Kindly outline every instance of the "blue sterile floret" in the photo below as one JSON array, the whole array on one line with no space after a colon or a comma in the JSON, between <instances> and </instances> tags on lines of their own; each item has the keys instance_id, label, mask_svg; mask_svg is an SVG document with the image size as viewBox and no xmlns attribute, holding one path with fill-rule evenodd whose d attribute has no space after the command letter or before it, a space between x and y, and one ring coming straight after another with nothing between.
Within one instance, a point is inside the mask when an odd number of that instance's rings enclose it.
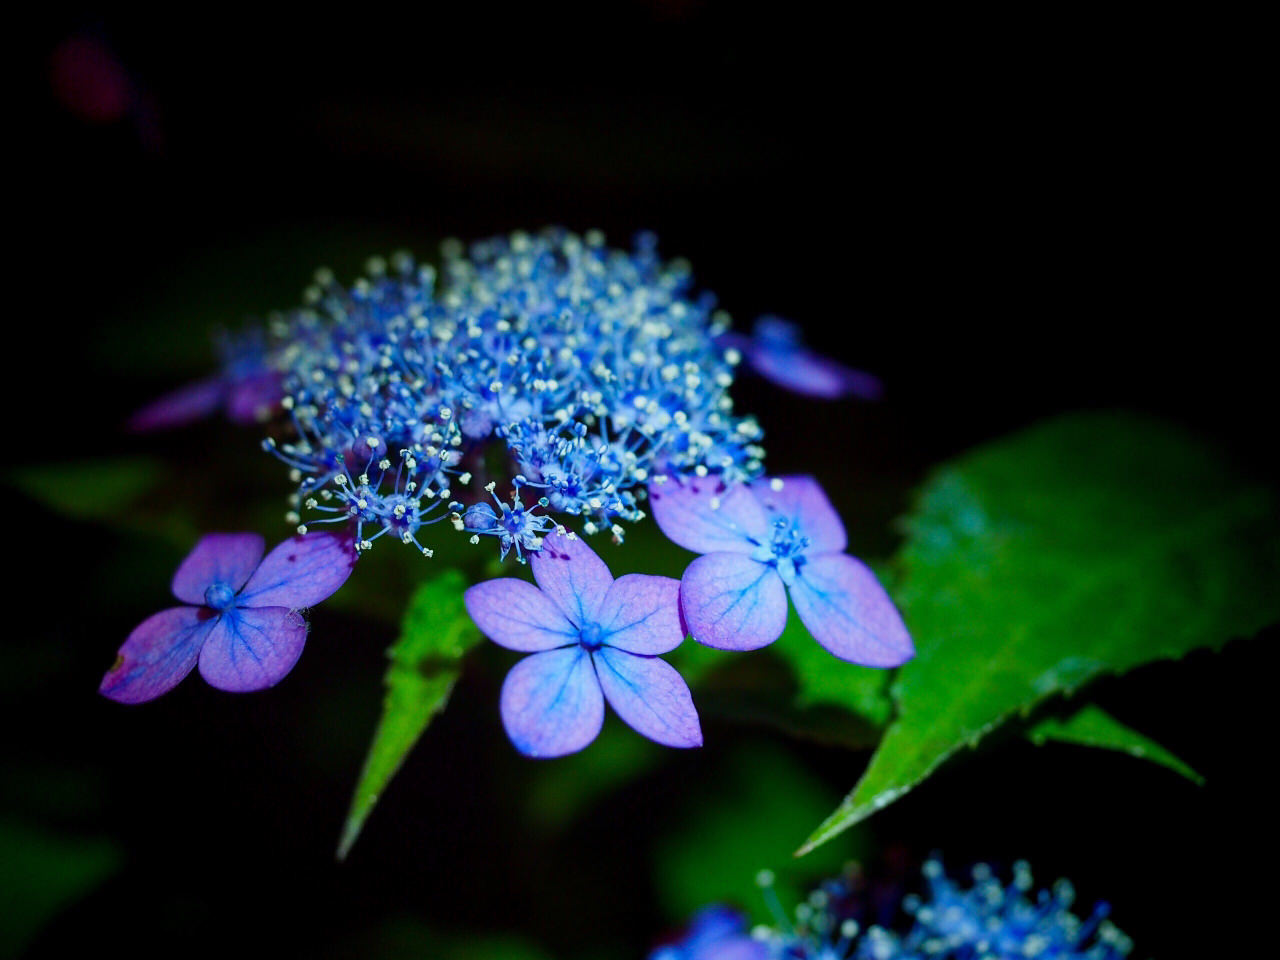
<instances>
[{"instance_id":1,"label":"blue sterile floret","mask_svg":"<svg viewBox=\"0 0 1280 960\"><path fill-rule=\"evenodd\" d=\"M760 429L754 420L734 415L727 390L733 380L732 356L715 339L729 324L709 295L694 295L688 265L660 260L653 236L640 236L631 252L608 249L601 235L550 230L443 247L440 272L405 255L370 261L367 276L346 288L323 270L306 294L306 307L276 321L274 364L285 372L284 408L292 422L292 435L266 444L295 471L297 523L355 522L361 550L388 533L430 555L422 528L444 519L473 538L497 536L502 553L536 551L552 522L548 513L581 517L586 534L609 528L616 541L624 537L622 523L639 521L644 487L658 476L722 478L727 484L749 480L761 471ZM506 498L494 506L465 492L474 477L499 483ZM504 477L491 476L494 443L505 449Z\"/></svg>"}]
</instances>

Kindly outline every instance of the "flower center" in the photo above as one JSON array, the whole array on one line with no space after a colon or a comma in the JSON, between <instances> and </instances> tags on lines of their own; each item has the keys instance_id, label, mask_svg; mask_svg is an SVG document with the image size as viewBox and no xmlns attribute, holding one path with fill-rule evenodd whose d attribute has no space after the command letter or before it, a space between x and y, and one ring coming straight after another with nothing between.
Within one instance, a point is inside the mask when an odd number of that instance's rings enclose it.
<instances>
[{"instance_id":1,"label":"flower center","mask_svg":"<svg viewBox=\"0 0 1280 960\"><path fill-rule=\"evenodd\" d=\"M206 606L218 612L224 611L234 603L236 592L231 586L224 582L215 582L206 589L204 597Z\"/></svg>"},{"instance_id":2,"label":"flower center","mask_svg":"<svg viewBox=\"0 0 1280 960\"><path fill-rule=\"evenodd\" d=\"M579 631L579 642L588 652L595 652L603 646L605 635L603 628L597 623L588 623Z\"/></svg>"},{"instance_id":3,"label":"flower center","mask_svg":"<svg viewBox=\"0 0 1280 960\"><path fill-rule=\"evenodd\" d=\"M757 546L751 556L757 561L774 567L788 587L794 581L798 567L804 563L803 554L810 544L810 539L800 533L799 526L784 518L775 519L773 534L770 542Z\"/></svg>"}]
</instances>

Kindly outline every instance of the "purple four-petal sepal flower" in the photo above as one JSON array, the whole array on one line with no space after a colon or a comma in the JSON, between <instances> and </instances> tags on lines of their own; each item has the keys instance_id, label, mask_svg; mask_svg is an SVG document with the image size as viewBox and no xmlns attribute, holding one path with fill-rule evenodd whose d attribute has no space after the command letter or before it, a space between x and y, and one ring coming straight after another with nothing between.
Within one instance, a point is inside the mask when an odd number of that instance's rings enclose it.
<instances>
[{"instance_id":1,"label":"purple four-petal sepal flower","mask_svg":"<svg viewBox=\"0 0 1280 960\"><path fill-rule=\"evenodd\" d=\"M774 384L803 395L823 399L839 399L850 396L868 400L878 400L883 392L881 381L873 375L847 366L811 351L803 344L796 326L775 316L762 316L756 321L751 336L732 332L723 334L717 339L720 345L738 350L750 368Z\"/></svg>"},{"instance_id":2,"label":"purple four-petal sepal flower","mask_svg":"<svg viewBox=\"0 0 1280 960\"><path fill-rule=\"evenodd\" d=\"M657 655L674 650L685 638L678 607L679 581L665 577L631 574L614 579L604 562L578 536L556 532L545 538L539 551L529 554L536 585L515 578L485 581L466 590L465 605L480 630L501 647L532 654L513 666L501 691L500 708L505 728L516 749L530 757L558 757L581 750L594 740L602 727L606 699L624 722L646 737L671 747L695 747L703 744L699 721L688 687L678 673Z\"/></svg>"},{"instance_id":3,"label":"purple four-petal sepal flower","mask_svg":"<svg viewBox=\"0 0 1280 960\"><path fill-rule=\"evenodd\" d=\"M118 652L117 662L103 678L98 692L124 704L154 699L173 688L198 664L201 675L213 686L230 692L247 692L273 686L291 670L303 650L308 626L298 611L326 599L345 582L357 557L351 538L327 532L296 536L281 543L263 559L264 538L251 533L205 535L178 568L171 585L174 596L188 606L170 608L148 618L133 631Z\"/></svg>"},{"instance_id":4,"label":"purple four-petal sepal flower","mask_svg":"<svg viewBox=\"0 0 1280 960\"><path fill-rule=\"evenodd\" d=\"M726 488L716 479L651 484L649 491L652 515L663 532L677 544L702 555L689 564L681 580L680 607L693 638L704 645L727 650L753 650L775 642L786 627L788 590L799 617L815 639L837 658L866 666L893 668L914 656L913 644L898 612L871 570L844 551L848 543L842 523L814 478L792 475Z\"/></svg>"}]
</instances>

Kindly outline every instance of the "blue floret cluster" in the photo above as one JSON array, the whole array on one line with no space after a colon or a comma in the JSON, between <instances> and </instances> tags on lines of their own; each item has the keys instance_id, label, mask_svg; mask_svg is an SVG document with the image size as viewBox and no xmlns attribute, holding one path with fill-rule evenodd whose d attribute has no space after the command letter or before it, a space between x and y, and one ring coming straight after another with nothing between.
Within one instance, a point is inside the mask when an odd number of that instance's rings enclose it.
<instances>
[{"instance_id":1,"label":"blue floret cluster","mask_svg":"<svg viewBox=\"0 0 1280 960\"><path fill-rule=\"evenodd\" d=\"M643 491L656 478L714 477L730 485L756 477L762 469L761 429L752 418L736 416L728 394L739 352L716 343L729 324L709 295L695 295L686 263L661 261L651 234L639 237L630 253L608 248L601 234L551 230L444 246L440 271L404 255L371 261L366 276L347 288L322 270L306 294L306 307L274 321L270 363L283 374L283 406L294 428L266 445L290 466L298 487L294 513L302 531L317 523L355 521L358 550L387 534L431 555L424 528L444 519L473 539L497 537L502 555L535 551L555 524L549 513L579 518L587 535L604 529L621 541L625 523L641 520Z\"/></svg>"}]
</instances>

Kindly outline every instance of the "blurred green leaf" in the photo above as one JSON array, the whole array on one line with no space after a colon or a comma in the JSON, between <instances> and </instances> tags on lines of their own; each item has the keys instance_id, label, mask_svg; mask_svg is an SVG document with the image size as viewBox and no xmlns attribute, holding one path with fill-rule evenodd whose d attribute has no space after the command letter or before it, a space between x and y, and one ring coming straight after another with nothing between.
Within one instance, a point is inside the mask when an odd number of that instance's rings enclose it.
<instances>
[{"instance_id":1,"label":"blurred green leaf","mask_svg":"<svg viewBox=\"0 0 1280 960\"><path fill-rule=\"evenodd\" d=\"M7 483L53 512L77 520L112 520L156 487L164 476L164 470L158 462L150 458L136 457L66 462L24 466L12 469L4 475Z\"/></svg>"},{"instance_id":2,"label":"blurred green leaf","mask_svg":"<svg viewBox=\"0 0 1280 960\"><path fill-rule=\"evenodd\" d=\"M0 913L0 956L15 957L44 925L62 910L90 892L119 868L122 856L116 846L105 839L89 839L55 834L18 822L0 821Z\"/></svg>"},{"instance_id":3,"label":"blurred green leaf","mask_svg":"<svg viewBox=\"0 0 1280 960\"><path fill-rule=\"evenodd\" d=\"M758 923L771 919L764 899L754 880L762 868L774 871L777 892L783 903L799 902L816 878L837 873L846 861L857 854L852 845L833 844L799 864L792 856L796 841L835 800L835 793L786 751L770 745L757 743L739 749L688 793L687 807L672 819L673 829L661 842L656 853L656 887L667 916L674 922L686 920L695 910L710 903L728 903L743 909Z\"/></svg>"},{"instance_id":4,"label":"blurred green leaf","mask_svg":"<svg viewBox=\"0 0 1280 960\"><path fill-rule=\"evenodd\" d=\"M938 471L927 485L909 522L897 599L917 644L917 657L900 670L892 690L899 711L858 785L801 848L806 853L911 790L964 744L973 745L1014 713L1027 711L1051 695L1071 691L1102 673L1123 671L1147 661L1177 657L1257 630L1280 617L1280 521L1272 491L1236 473L1210 448L1168 425L1127 414L1082 414L1064 417L980 448Z\"/></svg>"},{"instance_id":5,"label":"blurred green leaf","mask_svg":"<svg viewBox=\"0 0 1280 960\"><path fill-rule=\"evenodd\" d=\"M1173 753L1155 741L1122 723L1096 705L1086 704L1064 718L1054 716L1042 718L1027 729L1026 736L1038 746L1050 741L1054 741L1119 751L1163 766L1198 784L1203 784L1203 777Z\"/></svg>"},{"instance_id":6,"label":"blurred green leaf","mask_svg":"<svg viewBox=\"0 0 1280 960\"><path fill-rule=\"evenodd\" d=\"M379 797L433 717L443 710L459 674L462 657L483 639L463 606L463 593L467 585L460 571L450 570L417 588L405 613L399 638L387 653L392 661L384 679L387 688L382 714L360 776L338 848L338 858L346 857Z\"/></svg>"}]
</instances>

